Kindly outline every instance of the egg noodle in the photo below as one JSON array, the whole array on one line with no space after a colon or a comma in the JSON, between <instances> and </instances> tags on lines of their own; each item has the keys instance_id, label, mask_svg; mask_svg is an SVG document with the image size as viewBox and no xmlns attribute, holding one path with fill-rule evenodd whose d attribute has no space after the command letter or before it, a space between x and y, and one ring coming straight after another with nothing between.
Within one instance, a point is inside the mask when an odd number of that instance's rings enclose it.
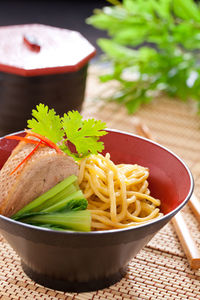
<instances>
[{"instance_id":1,"label":"egg noodle","mask_svg":"<svg viewBox=\"0 0 200 300\"><path fill-rule=\"evenodd\" d=\"M104 156L100 154L96 155L91 155L85 158L80 161L79 184L88 202L88 208L91 212L92 220L92 230L103 230L124 228L141 224L149 221L162 215L158 206L160 206L160 200L156 199L151 196L148 187L149 170L147 168L134 164L119 164L117 165L112 162L108 153Z\"/></svg>"}]
</instances>

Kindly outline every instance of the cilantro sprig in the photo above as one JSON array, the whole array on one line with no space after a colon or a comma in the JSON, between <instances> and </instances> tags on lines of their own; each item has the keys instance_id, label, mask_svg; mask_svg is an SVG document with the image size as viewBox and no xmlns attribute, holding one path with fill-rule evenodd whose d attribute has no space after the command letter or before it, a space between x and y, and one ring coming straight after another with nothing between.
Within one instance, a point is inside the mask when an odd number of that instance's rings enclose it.
<instances>
[{"instance_id":1,"label":"cilantro sprig","mask_svg":"<svg viewBox=\"0 0 200 300\"><path fill-rule=\"evenodd\" d=\"M104 145L103 142L99 141L100 137L108 133L104 130L106 128L106 124L102 121L93 119L83 120L81 114L77 111L70 111L62 116L57 115L54 109L50 109L47 105L40 103L32 112L33 118L27 121L27 126L31 131L39 134L46 137L53 142L64 152L71 156L76 160L78 160L90 154L96 154L104 149ZM74 153L70 148L70 144L74 146L76 151Z\"/></svg>"},{"instance_id":2,"label":"cilantro sprig","mask_svg":"<svg viewBox=\"0 0 200 300\"><path fill-rule=\"evenodd\" d=\"M61 141L63 137L63 132L61 123L61 119L59 115L56 115L56 113L54 109L49 109L47 105L46 107L45 105L40 103L40 104L35 107L37 108L32 110L32 114L33 118L27 122L29 128L34 132L46 137L50 140L56 144L57 143Z\"/></svg>"},{"instance_id":3,"label":"cilantro sprig","mask_svg":"<svg viewBox=\"0 0 200 300\"><path fill-rule=\"evenodd\" d=\"M79 155L73 154L73 156L69 148L65 150L65 146L61 148L64 150L70 155L74 157L81 157L89 155L90 153L95 154L102 151L104 148L103 142L99 142L99 137L107 133L101 129L105 129L105 123L98 120L93 119L83 120L81 116L78 111L71 111L67 113L69 114L64 114L64 115L61 121L65 133L68 141L70 141L75 147ZM63 146L67 145L64 141Z\"/></svg>"}]
</instances>

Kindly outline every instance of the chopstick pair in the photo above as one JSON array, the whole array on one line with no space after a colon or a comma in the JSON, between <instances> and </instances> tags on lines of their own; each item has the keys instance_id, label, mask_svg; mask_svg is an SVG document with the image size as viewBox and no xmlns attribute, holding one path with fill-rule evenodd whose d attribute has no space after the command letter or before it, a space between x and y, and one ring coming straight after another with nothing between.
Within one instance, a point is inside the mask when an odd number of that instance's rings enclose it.
<instances>
[{"instance_id":1,"label":"chopstick pair","mask_svg":"<svg viewBox=\"0 0 200 300\"><path fill-rule=\"evenodd\" d=\"M172 222L184 251L188 259L191 268L196 269L200 268L200 252L196 244L191 235L187 225L183 217L181 212L179 212L172 218ZM156 141L156 140L151 133L148 127L144 124L137 118L134 119L134 124L136 128L138 134L151 140ZM189 205L191 209L195 215L198 221L200 222L200 203L194 194L193 194L188 202Z\"/></svg>"}]
</instances>

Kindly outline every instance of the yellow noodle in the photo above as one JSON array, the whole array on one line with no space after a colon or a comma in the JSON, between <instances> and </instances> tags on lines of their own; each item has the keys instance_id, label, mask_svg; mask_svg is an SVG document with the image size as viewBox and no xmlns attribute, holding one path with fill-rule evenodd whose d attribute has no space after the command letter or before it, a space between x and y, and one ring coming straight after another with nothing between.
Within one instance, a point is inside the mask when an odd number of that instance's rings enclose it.
<instances>
[{"instance_id":1,"label":"yellow noodle","mask_svg":"<svg viewBox=\"0 0 200 300\"><path fill-rule=\"evenodd\" d=\"M145 180L142 185L139 191L141 193L143 193L148 192L149 195L148 185L148 184L147 180Z\"/></svg>"},{"instance_id":2,"label":"yellow noodle","mask_svg":"<svg viewBox=\"0 0 200 300\"><path fill-rule=\"evenodd\" d=\"M139 179L138 177L138 179L134 178L129 179L129 177L126 181L127 186L128 185L137 184L143 182L147 179L149 174L147 173L149 172L145 172L145 175L143 172L142 175Z\"/></svg>"},{"instance_id":3,"label":"yellow noodle","mask_svg":"<svg viewBox=\"0 0 200 300\"><path fill-rule=\"evenodd\" d=\"M103 195L102 194L98 189L98 184L99 184L96 177L93 177L88 174L87 173L86 171L86 180L87 178L90 183L92 189L95 195L98 196L101 200L105 202L109 202L109 198L108 198Z\"/></svg>"},{"instance_id":4,"label":"yellow noodle","mask_svg":"<svg viewBox=\"0 0 200 300\"><path fill-rule=\"evenodd\" d=\"M123 174L120 174L119 170L118 172L118 177L121 189L121 203L122 207L121 211L118 215L117 218L118 222L120 222L125 218L127 210L127 203L126 188L125 179Z\"/></svg>"},{"instance_id":5,"label":"yellow noodle","mask_svg":"<svg viewBox=\"0 0 200 300\"><path fill-rule=\"evenodd\" d=\"M138 217L134 216L129 213L128 212L128 216L131 217L129 218L136 222L141 222L148 221L155 217L157 214L158 216L159 210L157 207L156 209L155 209L146 217Z\"/></svg>"},{"instance_id":6,"label":"yellow noodle","mask_svg":"<svg viewBox=\"0 0 200 300\"><path fill-rule=\"evenodd\" d=\"M104 230L113 229L111 228L110 227L105 225L105 224L99 222L95 222L93 220L91 226L92 224L92 228L95 228L97 230Z\"/></svg>"},{"instance_id":7,"label":"yellow noodle","mask_svg":"<svg viewBox=\"0 0 200 300\"><path fill-rule=\"evenodd\" d=\"M135 208L134 213L133 211L130 215L129 211L127 211L127 215L130 216L131 214L132 217L139 216L139 215L141 212L141 202L138 200L136 200L135 203Z\"/></svg>"},{"instance_id":8,"label":"yellow noodle","mask_svg":"<svg viewBox=\"0 0 200 300\"><path fill-rule=\"evenodd\" d=\"M117 220L117 216L116 203L116 199L114 187L113 175L113 171L109 171L108 174L108 187L110 195L110 214L112 222L116 222Z\"/></svg>"},{"instance_id":9,"label":"yellow noodle","mask_svg":"<svg viewBox=\"0 0 200 300\"><path fill-rule=\"evenodd\" d=\"M86 162L86 158L82 159L81 162L79 172L79 177L78 182L79 184L83 181L85 166Z\"/></svg>"},{"instance_id":10,"label":"yellow noodle","mask_svg":"<svg viewBox=\"0 0 200 300\"><path fill-rule=\"evenodd\" d=\"M130 204L136 201L136 196L134 195L129 198L127 198L127 203Z\"/></svg>"},{"instance_id":11,"label":"yellow noodle","mask_svg":"<svg viewBox=\"0 0 200 300\"><path fill-rule=\"evenodd\" d=\"M103 179L101 180L106 180L106 177L104 171L97 166L97 165L92 166L87 164L86 166L90 171L94 173L98 176L99 176L99 178Z\"/></svg>"},{"instance_id":12,"label":"yellow noodle","mask_svg":"<svg viewBox=\"0 0 200 300\"><path fill-rule=\"evenodd\" d=\"M93 194L93 190L91 189L87 189L89 190L84 191L84 196L86 199L90 198Z\"/></svg>"},{"instance_id":13,"label":"yellow noodle","mask_svg":"<svg viewBox=\"0 0 200 300\"><path fill-rule=\"evenodd\" d=\"M148 183L149 171L147 168L134 164L121 164L117 165L112 162L108 153L104 156L100 154L96 155L92 155L80 161L79 184L84 194L88 201L88 208L91 212L92 220L92 230L104 230L124 228L145 223L155 218L158 218L162 215L159 208L160 204L160 200L156 199L149 194Z\"/></svg>"}]
</instances>

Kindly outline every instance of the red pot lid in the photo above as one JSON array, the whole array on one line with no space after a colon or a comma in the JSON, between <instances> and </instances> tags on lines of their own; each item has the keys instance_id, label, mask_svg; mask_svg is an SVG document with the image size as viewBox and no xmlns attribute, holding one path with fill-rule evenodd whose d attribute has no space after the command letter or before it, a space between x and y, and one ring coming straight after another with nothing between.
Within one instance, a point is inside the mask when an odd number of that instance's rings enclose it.
<instances>
[{"instance_id":1,"label":"red pot lid","mask_svg":"<svg viewBox=\"0 0 200 300\"><path fill-rule=\"evenodd\" d=\"M7 26L0 27L0 71L26 76L35 76L61 73L77 71L89 61L95 54L95 48L79 33L75 31L38 24L29 24L25 25Z\"/></svg>"}]
</instances>

